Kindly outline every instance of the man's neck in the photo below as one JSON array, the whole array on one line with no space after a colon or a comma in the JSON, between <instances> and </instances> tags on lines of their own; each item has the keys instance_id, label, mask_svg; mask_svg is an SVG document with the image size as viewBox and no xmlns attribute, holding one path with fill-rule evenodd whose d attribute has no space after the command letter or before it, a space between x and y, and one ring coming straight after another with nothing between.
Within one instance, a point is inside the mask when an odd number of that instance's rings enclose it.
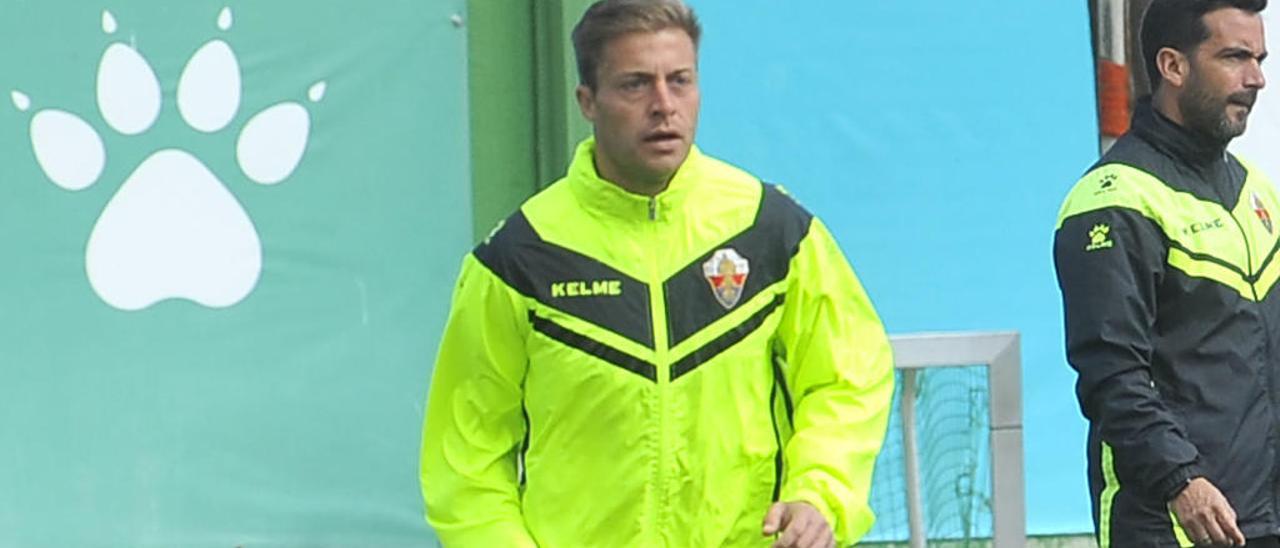
<instances>
[{"instance_id":1,"label":"man's neck","mask_svg":"<svg viewBox=\"0 0 1280 548\"><path fill-rule=\"evenodd\" d=\"M629 193L650 197L658 195L668 187L670 180L661 181L649 184L639 184L632 182L622 180L618 180L602 175L605 180L618 186Z\"/></svg>"},{"instance_id":2,"label":"man's neck","mask_svg":"<svg viewBox=\"0 0 1280 548\"><path fill-rule=\"evenodd\" d=\"M662 180L646 181L638 181L618 176L614 170L601 163L598 157L593 162L597 174L600 178L617 186L630 193L650 197L657 195L666 189L670 182L671 177Z\"/></svg>"},{"instance_id":3,"label":"man's neck","mask_svg":"<svg viewBox=\"0 0 1280 548\"><path fill-rule=\"evenodd\" d=\"M1169 93L1162 87L1153 94L1151 100L1152 107L1156 113L1179 128L1196 146L1215 151L1219 156L1228 145L1231 140L1221 141L1200 128L1194 128L1188 125L1186 114L1182 112L1178 99L1173 93Z\"/></svg>"},{"instance_id":4,"label":"man's neck","mask_svg":"<svg viewBox=\"0 0 1280 548\"><path fill-rule=\"evenodd\" d=\"M1224 147L1205 139L1204 136L1181 125L1156 107L1156 97L1147 97L1139 100L1136 106L1130 132L1172 157L1193 166L1208 167L1220 165L1223 157Z\"/></svg>"},{"instance_id":5,"label":"man's neck","mask_svg":"<svg viewBox=\"0 0 1280 548\"><path fill-rule=\"evenodd\" d=\"M1155 92L1152 96L1152 106L1158 113L1162 115L1170 121L1181 127L1186 128L1184 118L1175 96L1171 93L1169 93L1162 87Z\"/></svg>"}]
</instances>

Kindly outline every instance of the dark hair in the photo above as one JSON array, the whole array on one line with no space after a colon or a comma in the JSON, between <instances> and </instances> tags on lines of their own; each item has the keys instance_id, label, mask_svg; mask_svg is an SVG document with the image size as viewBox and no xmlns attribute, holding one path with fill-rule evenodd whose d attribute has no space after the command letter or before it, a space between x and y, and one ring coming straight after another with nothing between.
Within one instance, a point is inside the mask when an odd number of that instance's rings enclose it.
<instances>
[{"instance_id":1,"label":"dark hair","mask_svg":"<svg viewBox=\"0 0 1280 548\"><path fill-rule=\"evenodd\" d=\"M623 35L636 32L656 32L670 28L679 28L687 33L697 49L701 32L701 28L693 11L680 0L600 0L589 7L572 32L572 40L575 51L580 82L593 90L597 87L596 71L605 46L610 40Z\"/></svg>"},{"instance_id":2,"label":"dark hair","mask_svg":"<svg viewBox=\"0 0 1280 548\"><path fill-rule=\"evenodd\" d=\"M1267 7L1267 0L1153 0L1143 18L1141 32L1142 53L1152 90L1157 90L1163 79L1156 61L1157 53L1163 48L1170 48L1189 54L1209 37L1209 30L1203 20L1204 14L1224 8L1235 8L1251 13L1259 13Z\"/></svg>"}]
</instances>

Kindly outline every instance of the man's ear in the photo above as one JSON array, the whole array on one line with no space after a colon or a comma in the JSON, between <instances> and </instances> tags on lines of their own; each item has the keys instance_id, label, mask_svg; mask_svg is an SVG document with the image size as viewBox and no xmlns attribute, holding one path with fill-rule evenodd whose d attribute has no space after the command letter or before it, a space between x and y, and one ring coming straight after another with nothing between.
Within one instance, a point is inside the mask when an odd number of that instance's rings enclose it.
<instances>
[{"instance_id":1,"label":"man's ear","mask_svg":"<svg viewBox=\"0 0 1280 548\"><path fill-rule=\"evenodd\" d=\"M1191 69L1189 58L1181 52L1172 48L1166 47L1159 50L1155 58L1156 65L1165 83L1175 88L1181 88L1186 82ZM1159 83L1153 82L1153 87Z\"/></svg>"},{"instance_id":2,"label":"man's ear","mask_svg":"<svg viewBox=\"0 0 1280 548\"><path fill-rule=\"evenodd\" d=\"M581 84L576 87L575 93L578 104L584 117L590 121L595 122L595 110L594 91L586 85Z\"/></svg>"}]
</instances>

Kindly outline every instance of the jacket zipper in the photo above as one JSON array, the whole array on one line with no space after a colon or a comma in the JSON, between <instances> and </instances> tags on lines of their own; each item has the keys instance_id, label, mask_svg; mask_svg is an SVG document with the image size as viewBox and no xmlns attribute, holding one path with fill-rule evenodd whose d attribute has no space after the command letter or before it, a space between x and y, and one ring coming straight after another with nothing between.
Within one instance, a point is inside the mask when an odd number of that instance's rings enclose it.
<instances>
[{"instance_id":1,"label":"jacket zipper","mask_svg":"<svg viewBox=\"0 0 1280 548\"><path fill-rule=\"evenodd\" d=\"M1272 345L1270 331L1265 313L1261 306L1257 290L1255 277L1254 267L1252 260L1252 252L1251 243L1245 228L1235 216L1232 210L1228 210L1228 215L1234 222L1242 237L1246 254L1246 262L1248 275L1245 281L1248 283L1253 300L1252 304L1262 324L1265 354L1265 358L1269 359L1272 355ZM1276 466L1274 462L1270 472L1270 478L1272 486L1271 507L1273 515L1280 506L1280 499L1277 499L1277 492L1280 488L1280 478L1276 473ZM1268 374L1264 383L1273 416L1275 416L1280 406L1276 400L1275 388L1273 380L1274 374ZM1268 430L1268 442L1272 447L1274 453L1280 456L1280 448L1277 448L1277 440L1274 423ZM1280 524L1273 524L1274 532L1280 532ZM1247 190L1246 185L1242 182L1241 195Z\"/></svg>"},{"instance_id":2,"label":"jacket zipper","mask_svg":"<svg viewBox=\"0 0 1280 548\"><path fill-rule=\"evenodd\" d=\"M663 538L661 532L669 529L666 525L669 512L668 489L668 462L671 457L670 426L668 417L670 369L666 365L667 328L663 319L665 312L664 301L665 297L658 267L663 248L660 244L661 231L657 222L658 204L655 195L648 198L648 228L652 241L649 247L652 254L649 261L650 301L650 319L653 332L657 383L659 432L657 472L655 485L653 534L659 539Z\"/></svg>"}]
</instances>

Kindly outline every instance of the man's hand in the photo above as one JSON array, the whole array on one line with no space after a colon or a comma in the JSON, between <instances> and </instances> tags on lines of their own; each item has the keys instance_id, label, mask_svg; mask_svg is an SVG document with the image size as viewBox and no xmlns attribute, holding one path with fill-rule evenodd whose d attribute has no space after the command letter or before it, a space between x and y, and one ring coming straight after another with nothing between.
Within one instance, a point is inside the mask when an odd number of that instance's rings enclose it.
<instances>
[{"instance_id":1,"label":"man's hand","mask_svg":"<svg viewBox=\"0 0 1280 548\"><path fill-rule=\"evenodd\" d=\"M762 533L765 537L781 533L778 539L773 543L773 548L835 548L835 542L831 528L824 517L815 507L805 502L777 502L770 507L764 519Z\"/></svg>"},{"instance_id":2,"label":"man's hand","mask_svg":"<svg viewBox=\"0 0 1280 548\"><path fill-rule=\"evenodd\" d=\"M1169 504L1189 538L1198 546L1245 546L1246 540L1236 523L1236 514L1229 503L1217 488L1203 477L1193 479Z\"/></svg>"}]
</instances>

